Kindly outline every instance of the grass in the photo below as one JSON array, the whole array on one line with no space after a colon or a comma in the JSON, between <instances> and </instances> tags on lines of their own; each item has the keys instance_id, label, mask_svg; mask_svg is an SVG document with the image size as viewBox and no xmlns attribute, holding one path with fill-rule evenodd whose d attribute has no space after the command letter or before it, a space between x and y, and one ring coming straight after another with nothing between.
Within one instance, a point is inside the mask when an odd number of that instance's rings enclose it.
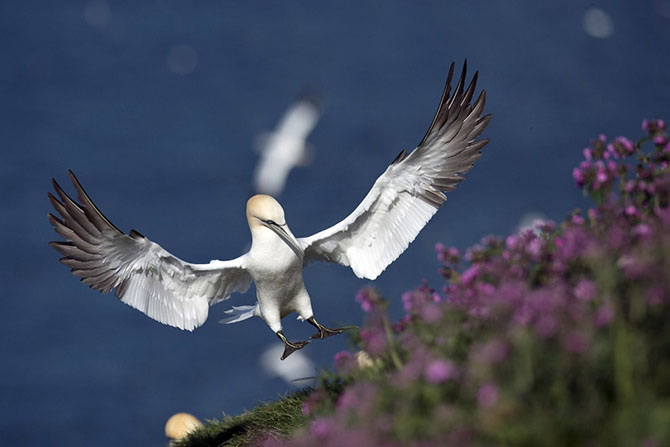
<instances>
[{"instance_id":1,"label":"grass","mask_svg":"<svg viewBox=\"0 0 670 447\"><path fill-rule=\"evenodd\" d=\"M191 433L185 438L175 443L174 447L234 447L251 446L270 436L284 437L305 425L308 419L302 412L302 404L312 391L309 387L293 393L287 394L277 400L261 404L253 409L235 417L225 416L220 420L208 420L205 426Z\"/></svg>"}]
</instances>

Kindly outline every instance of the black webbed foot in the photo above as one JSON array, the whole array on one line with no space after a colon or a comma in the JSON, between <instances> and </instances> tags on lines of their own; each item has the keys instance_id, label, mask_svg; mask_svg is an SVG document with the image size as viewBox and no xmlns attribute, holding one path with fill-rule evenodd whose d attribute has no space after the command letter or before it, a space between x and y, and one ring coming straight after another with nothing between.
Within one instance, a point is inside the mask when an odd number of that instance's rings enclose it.
<instances>
[{"instance_id":1,"label":"black webbed foot","mask_svg":"<svg viewBox=\"0 0 670 447\"><path fill-rule=\"evenodd\" d=\"M275 334L283 341L285 348L280 360L285 360L289 355L305 346L311 342L309 340L305 341L291 342L287 340L282 331L279 331Z\"/></svg>"},{"instance_id":2,"label":"black webbed foot","mask_svg":"<svg viewBox=\"0 0 670 447\"><path fill-rule=\"evenodd\" d=\"M314 318L315 317L311 317L306 321L317 328L319 332L315 334L310 337L312 339L322 339L343 333L345 329L349 329L349 327L337 328L328 328L318 323Z\"/></svg>"}]
</instances>

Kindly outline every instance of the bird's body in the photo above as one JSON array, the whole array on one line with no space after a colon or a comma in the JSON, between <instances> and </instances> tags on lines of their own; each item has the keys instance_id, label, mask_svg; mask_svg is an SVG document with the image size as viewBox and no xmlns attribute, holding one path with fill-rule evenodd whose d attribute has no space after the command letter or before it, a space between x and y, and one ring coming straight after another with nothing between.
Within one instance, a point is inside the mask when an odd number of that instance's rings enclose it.
<instances>
[{"instance_id":1,"label":"bird's body","mask_svg":"<svg viewBox=\"0 0 670 447\"><path fill-rule=\"evenodd\" d=\"M49 192L49 197L60 218L50 213L49 220L65 241L50 244L65 256L60 261L85 283L104 293L115 289L119 299L162 323L190 331L206 322L210 306L227 299L234 292L245 292L253 280L257 293L256 305L235 307L225 312L232 315L223 322L234 323L255 316L261 317L285 344L284 358L309 342L289 342L283 334L280 319L293 312L317 328L318 332L312 338L322 338L340 333L343 329L327 329L314 319L311 300L303 282L302 269L311 262L322 261L349 266L358 277L374 279L405 250L446 199L444 192L453 190L481 154L480 150L489 140L476 140L490 120L490 115L482 116L485 99L485 91L471 106L477 75L464 90L465 66L453 96L449 95L453 69L452 64L443 96L430 128L415 150L408 154L403 150L375 183L369 193L351 214L331 227L306 238L296 238L289 229L282 206L269 195L255 195L247 201L246 215L252 238L250 251L234 260L194 264L179 259L133 229L128 235L120 231L99 211L71 171L70 176L78 195L79 203L70 198L54 180L53 184L60 200Z\"/></svg>"},{"instance_id":2,"label":"bird's body","mask_svg":"<svg viewBox=\"0 0 670 447\"><path fill-rule=\"evenodd\" d=\"M270 210L276 211L273 221L286 232L287 237L296 240L287 225L280 205L271 196L257 195L250 199L247 205L247 217L252 237L251 249L245 256L245 263L250 276L256 285L257 305L254 310L254 315L262 317L274 332L281 331L281 319L292 312L297 312L300 318L306 320L313 316L310 298L304 285L302 273L303 261L301 250L288 244L274 231L262 223L257 216L260 211L271 216Z\"/></svg>"}]
</instances>

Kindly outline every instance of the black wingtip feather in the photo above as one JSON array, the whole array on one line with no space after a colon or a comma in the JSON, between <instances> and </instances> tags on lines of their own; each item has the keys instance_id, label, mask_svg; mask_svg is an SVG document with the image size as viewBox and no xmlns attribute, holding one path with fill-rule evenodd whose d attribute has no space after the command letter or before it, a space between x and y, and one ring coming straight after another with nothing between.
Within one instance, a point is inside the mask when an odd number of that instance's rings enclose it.
<instances>
[{"instance_id":1,"label":"black wingtip feather","mask_svg":"<svg viewBox=\"0 0 670 447\"><path fill-rule=\"evenodd\" d=\"M85 206L87 208L94 213L105 223L110 227L122 235L124 233L116 227L111 221L104 216L104 215L97 207L90 198L76 177L72 170L68 169L68 173L71 181L77 191L79 199Z\"/></svg>"},{"instance_id":2,"label":"black wingtip feather","mask_svg":"<svg viewBox=\"0 0 670 447\"><path fill-rule=\"evenodd\" d=\"M400 162L406 158L407 154L406 150L403 149L396 157L392 162L391 165L393 165Z\"/></svg>"}]
</instances>

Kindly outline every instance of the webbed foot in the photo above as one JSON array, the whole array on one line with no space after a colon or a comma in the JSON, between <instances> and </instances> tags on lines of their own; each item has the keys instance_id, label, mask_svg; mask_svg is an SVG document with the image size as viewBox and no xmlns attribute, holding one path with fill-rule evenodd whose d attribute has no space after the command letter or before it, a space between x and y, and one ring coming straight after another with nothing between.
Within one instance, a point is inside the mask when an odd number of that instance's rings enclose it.
<instances>
[{"instance_id":1,"label":"webbed foot","mask_svg":"<svg viewBox=\"0 0 670 447\"><path fill-rule=\"evenodd\" d=\"M312 339L322 339L343 333L345 329L349 329L351 327L333 328L328 328L318 323L313 317L309 317L306 321L317 328L319 332L315 334L310 337Z\"/></svg>"},{"instance_id":2,"label":"webbed foot","mask_svg":"<svg viewBox=\"0 0 670 447\"><path fill-rule=\"evenodd\" d=\"M283 341L285 348L280 360L285 360L289 355L305 346L311 342L309 340L305 341L291 342L287 340L282 331L279 331L275 334Z\"/></svg>"}]
</instances>

